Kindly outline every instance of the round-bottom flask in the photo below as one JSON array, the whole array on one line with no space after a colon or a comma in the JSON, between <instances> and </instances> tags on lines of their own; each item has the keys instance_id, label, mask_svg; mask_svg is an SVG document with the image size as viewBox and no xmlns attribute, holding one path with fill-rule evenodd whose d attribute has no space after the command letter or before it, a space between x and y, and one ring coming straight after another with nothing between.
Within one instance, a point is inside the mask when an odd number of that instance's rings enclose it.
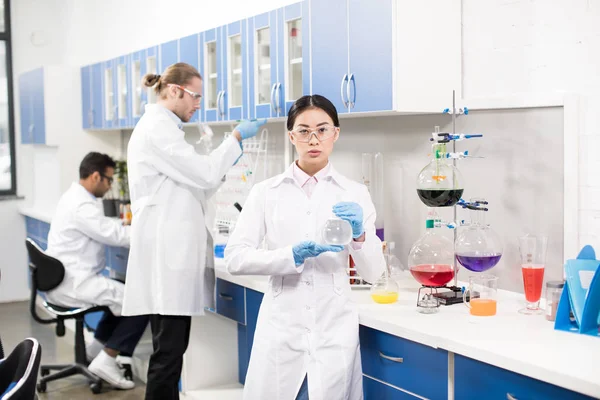
<instances>
[{"instance_id":1,"label":"round-bottom flask","mask_svg":"<svg viewBox=\"0 0 600 400\"><path fill-rule=\"evenodd\" d=\"M325 223L322 229L322 236L323 240L326 244L333 245L346 245L350 243L352 239L352 228L349 222L345 220L338 218L329 218Z\"/></svg>"}]
</instances>

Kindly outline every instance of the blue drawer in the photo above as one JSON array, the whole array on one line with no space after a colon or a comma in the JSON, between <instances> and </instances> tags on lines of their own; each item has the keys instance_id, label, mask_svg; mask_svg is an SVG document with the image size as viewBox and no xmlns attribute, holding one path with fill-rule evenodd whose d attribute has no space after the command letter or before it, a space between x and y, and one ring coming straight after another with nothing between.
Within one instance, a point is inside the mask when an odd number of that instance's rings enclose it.
<instances>
[{"instance_id":1,"label":"blue drawer","mask_svg":"<svg viewBox=\"0 0 600 400\"><path fill-rule=\"evenodd\" d=\"M430 399L448 399L448 356L446 351L433 348L366 327L360 325L360 341L363 373L378 380L385 382L420 396Z\"/></svg>"},{"instance_id":2,"label":"blue drawer","mask_svg":"<svg viewBox=\"0 0 600 400\"><path fill-rule=\"evenodd\" d=\"M216 312L219 314L234 320L242 324L246 324L245 313L245 298L244 287L221 279L217 279L216 288Z\"/></svg>"},{"instance_id":3,"label":"blue drawer","mask_svg":"<svg viewBox=\"0 0 600 400\"><path fill-rule=\"evenodd\" d=\"M26 232L28 237L38 237L39 235L39 221L33 218L29 217L25 217L26 227Z\"/></svg>"},{"instance_id":4,"label":"blue drawer","mask_svg":"<svg viewBox=\"0 0 600 400\"><path fill-rule=\"evenodd\" d=\"M363 384L364 400L415 400L420 398L408 393L401 391L377 381L367 377L363 377Z\"/></svg>"},{"instance_id":5,"label":"blue drawer","mask_svg":"<svg viewBox=\"0 0 600 400\"><path fill-rule=\"evenodd\" d=\"M468 399L504 400L512 398L520 400L540 400L553 399L590 400L594 398L577 393L531 378L494 366L455 354L454 366L455 386L454 399Z\"/></svg>"}]
</instances>

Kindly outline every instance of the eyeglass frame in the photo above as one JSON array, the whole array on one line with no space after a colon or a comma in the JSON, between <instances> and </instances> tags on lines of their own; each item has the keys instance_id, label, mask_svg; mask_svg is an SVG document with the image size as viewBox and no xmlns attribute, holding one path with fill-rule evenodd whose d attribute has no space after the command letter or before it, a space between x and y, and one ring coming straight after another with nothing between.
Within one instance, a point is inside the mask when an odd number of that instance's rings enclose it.
<instances>
[{"instance_id":1,"label":"eyeglass frame","mask_svg":"<svg viewBox=\"0 0 600 400\"><path fill-rule=\"evenodd\" d=\"M312 138L313 134L316 137L319 142L325 141L330 139L333 138L340 128L334 125L330 124L326 124L324 125L319 126L315 129L303 128L300 129L305 129L309 131L309 134L307 139L305 140L301 139L297 136L295 134L298 130L299 129L294 129L288 132L299 142L304 143L309 143ZM317 130L322 128L324 127L333 127L334 133L330 136L326 138L320 139L317 133L316 132Z\"/></svg>"},{"instance_id":2,"label":"eyeglass frame","mask_svg":"<svg viewBox=\"0 0 600 400\"><path fill-rule=\"evenodd\" d=\"M194 101L199 101L202 99L203 95L199 93L195 92L192 91L180 85L174 84L169 84L166 86L171 87L173 87L172 86L180 89L187 93L191 96Z\"/></svg>"},{"instance_id":3,"label":"eyeglass frame","mask_svg":"<svg viewBox=\"0 0 600 400\"><path fill-rule=\"evenodd\" d=\"M103 179L105 177L111 186L114 181L114 176L112 177L110 177L102 173L100 173L100 175Z\"/></svg>"}]
</instances>

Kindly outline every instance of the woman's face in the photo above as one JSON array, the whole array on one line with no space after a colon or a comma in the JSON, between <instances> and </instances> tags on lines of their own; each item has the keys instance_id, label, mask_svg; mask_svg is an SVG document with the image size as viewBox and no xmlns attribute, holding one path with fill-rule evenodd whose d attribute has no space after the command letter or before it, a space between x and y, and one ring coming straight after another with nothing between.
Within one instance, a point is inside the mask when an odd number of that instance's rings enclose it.
<instances>
[{"instance_id":1,"label":"woman's face","mask_svg":"<svg viewBox=\"0 0 600 400\"><path fill-rule=\"evenodd\" d=\"M339 136L339 128L335 127L331 118L326 112L319 108L312 108L303 112L296 117L293 130L289 132L289 138L294 145L299 156L299 160L306 165L316 165L326 163Z\"/></svg>"}]
</instances>

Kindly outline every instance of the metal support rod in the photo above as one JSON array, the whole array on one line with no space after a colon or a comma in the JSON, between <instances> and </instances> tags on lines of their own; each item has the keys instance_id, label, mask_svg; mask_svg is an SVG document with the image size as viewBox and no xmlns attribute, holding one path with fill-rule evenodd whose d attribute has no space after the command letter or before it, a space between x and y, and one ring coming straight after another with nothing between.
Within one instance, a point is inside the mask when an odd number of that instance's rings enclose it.
<instances>
[{"instance_id":1,"label":"metal support rod","mask_svg":"<svg viewBox=\"0 0 600 400\"><path fill-rule=\"evenodd\" d=\"M452 134L456 134L456 105L455 90L453 90L452 98ZM458 271L457 260L455 256L453 259L455 276L454 277L454 286L457 287L458 279ZM457 227L453 231L453 238L454 254L457 235ZM457 221L457 208L455 204L453 207L453 221ZM453 153L457 152L456 151L456 140L452 140L452 145ZM453 165L456 169L457 160L453 158ZM456 184L456 176L454 176L453 183Z\"/></svg>"}]
</instances>

